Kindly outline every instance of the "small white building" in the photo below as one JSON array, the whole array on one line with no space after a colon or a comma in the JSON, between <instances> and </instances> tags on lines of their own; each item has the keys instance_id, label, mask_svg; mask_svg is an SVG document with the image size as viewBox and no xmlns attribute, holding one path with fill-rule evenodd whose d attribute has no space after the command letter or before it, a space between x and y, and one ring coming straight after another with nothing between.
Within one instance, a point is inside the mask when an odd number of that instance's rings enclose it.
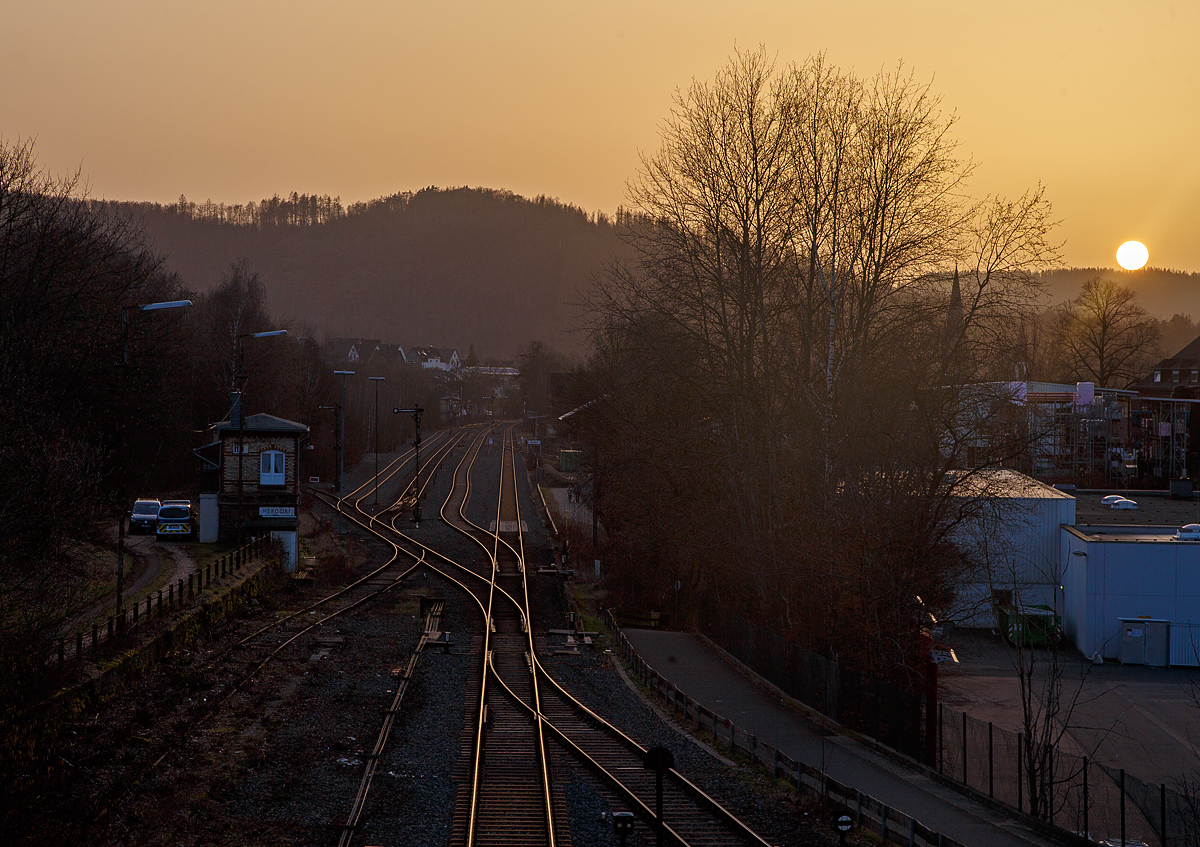
<instances>
[{"instance_id":1,"label":"small white building","mask_svg":"<svg viewBox=\"0 0 1200 847\"><path fill-rule=\"evenodd\" d=\"M1061 533L1062 560L1063 626L1066 637L1086 656L1156 665L1200 665L1200 533L1181 533L1176 526L1064 526ZM1160 632L1166 635L1167 644L1158 643Z\"/></svg>"},{"instance_id":2,"label":"small white building","mask_svg":"<svg viewBox=\"0 0 1200 847\"><path fill-rule=\"evenodd\" d=\"M421 368L445 371L458 371L462 364L455 348L412 347L406 355L406 362L419 364Z\"/></svg>"},{"instance_id":3,"label":"small white building","mask_svg":"<svg viewBox=\"0 0 1200 847\"><path fill-rule=\"evenodd\" d=\"M955 492L964 516L954 540L970 565L969 576L959 588L959 626L995 627L994 605L1046 605L1058 608L1061 565L1060 534L1062 526L1075 523L1075 497L1012 469L989 469L961 473L961 479L955 483Z\"/></svg>"}]
</instances>

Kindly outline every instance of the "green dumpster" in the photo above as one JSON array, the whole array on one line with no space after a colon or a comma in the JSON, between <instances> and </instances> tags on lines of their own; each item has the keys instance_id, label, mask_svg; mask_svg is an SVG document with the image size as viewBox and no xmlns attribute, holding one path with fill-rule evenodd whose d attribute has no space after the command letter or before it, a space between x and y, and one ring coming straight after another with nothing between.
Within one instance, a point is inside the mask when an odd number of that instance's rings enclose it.
<instances>
[{"instance_id":1,"label":"green dumpster","mask_svg":"<svg viewBox=\"0 0 1200 847\"><path fill-rule=\"evenodd\" d=\"M1048 646L1058 641L1061 637L1061 619L1050 606L1036 604L1034 605L1001 605L996 607L998 624L1002 634L1010 644L1025 646Z\"/></svg>"}]
</instances>

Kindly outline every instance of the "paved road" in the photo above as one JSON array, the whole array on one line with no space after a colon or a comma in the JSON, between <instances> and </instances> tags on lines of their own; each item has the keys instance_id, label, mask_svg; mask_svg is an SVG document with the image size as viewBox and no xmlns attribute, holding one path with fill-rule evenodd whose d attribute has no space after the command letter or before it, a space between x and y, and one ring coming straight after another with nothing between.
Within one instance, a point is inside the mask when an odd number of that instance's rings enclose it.
<instances>
[{"instance_id":1,"label":"paved road","mask_svg":"<svg viewBox=\"0 0 1200 847\"><path fill-rule=\"evenodd\" d=\"M837 736L824 736L817 727L731 667L697 637L684 633L626 629L625 634L646 662L690 696L791 757L823 769L837 780L871 795L969 847L1026 847L1030 845L1050 845L1058 843L916 772L907 769L852 740Z\"/></svg>"},{"instance_id":2,"label":"paved road","mask_svg":"<svg viewBox=\"0 0 1200 847\"><path fill-rule=\"evenodd\" d=\"M194 559L178 544L167 545L158 542L154 536L127 536L125 540L127 554L133 557L133 571L124 587L124 604L127 608L135 601L144 602L146 591L160 576L164 569L170 569L172 582L181 577L186 579L187 573L195 568ZM106 616L116 613L115 578L112 593L105 595L79 611L63 626L62 632L69 635L81 629L87 629L93 622L102 621ZM116 539L114 530L112 540L115 547ZM113 556L115 565L115 549Z\"/></svg>"},{"instance_id":3,"label":"paved road","mask_svg":"<svg viewBox=\"0 0 1200 847\"><path fill-rule=\"evenodd\" d=\"M1096 666L1071 649L1063 649L1058 657L1062 670L1064 705L1077 697L1062 749L1075 755L1088 755L1093 762L1122 769L1153 785L1163 783L1172 789L1181 776L1200 773L1200 733L1196 732L1200 714L1200 669L1183 667L1155 668L1110 662ZM956 630L947 639L960 662L940 666L941 699L949 706L1014 732L1021 731L1021 691L1014 669L1013 649L986 630ZM1037 650L1033 653L1039 674L1044 673L1053 659L1047 651Z\"/></svg>"}]
</instances>

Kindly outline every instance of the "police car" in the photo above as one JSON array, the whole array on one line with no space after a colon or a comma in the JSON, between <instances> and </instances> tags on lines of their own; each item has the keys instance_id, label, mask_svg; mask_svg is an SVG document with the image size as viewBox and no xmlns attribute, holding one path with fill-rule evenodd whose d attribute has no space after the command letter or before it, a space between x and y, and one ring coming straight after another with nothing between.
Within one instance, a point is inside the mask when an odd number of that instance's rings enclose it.
<instances>
[{"instance_id":1,"label":"police car","mask_svg":"<svg viewBox=\"0 0 1200 847\"><path fill-rule=\"evenodd\" d=\"M158 510L156 536L161 539L170 538L178 538L190 540L194 533L194 518L190 506L184 501L165 502Z\"/></svg>"}]
</instances>

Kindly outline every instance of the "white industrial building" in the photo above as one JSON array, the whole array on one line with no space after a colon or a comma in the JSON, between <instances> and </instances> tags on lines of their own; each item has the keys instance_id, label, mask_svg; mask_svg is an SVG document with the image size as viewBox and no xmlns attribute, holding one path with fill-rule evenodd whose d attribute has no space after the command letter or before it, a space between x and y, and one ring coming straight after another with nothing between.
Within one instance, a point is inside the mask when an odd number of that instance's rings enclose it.
<instances>
[{"instance_id":1,"label":"white industrial building","mask_svg":"<svg viewBox=\"0 0 1200 847\"><path fill-rule=\"evenodd\" d=\"M1127 526L1064 526L1061 531L1062 609L1064 634L1086 656L1147 665L1200 665L1200 532L1180 532L1178 527Z\"/></svg>"},{"instance_id":2,"label":"white industrial building","mask_svg":"<svg viewBox=\"0 0 1200 847\"><path fill-rule=\"evenodd\" d=\"M954 486L965 517L954 539L971 565L970 574L960 587L958 622L966 626L989 627L996 625L994 604L1025 606L1044 605L1059 609L1060 583L1061 527L1075 523L1075 497L1014 470L995 469L965 472Z\"/></svg>"},{"instance_id":3,"label":"white industrial building","mask_svg":"<svg viewBox=\"0 0 1200 847\"><path fill-rule=\"evenodd\" d=\"M1200 666L1200 525L1179 526L1118 525L1076 525L1076 498L1011 469L964 472L954 483L965 517L954 539L971 567L959 588L958 625L997 627L996 606L1005 606L1036 613L1031 607L1049 607L1060 616L1063 634L1084 656L1152 666L1181 665Z\"/></svg>"}]
</instances>

